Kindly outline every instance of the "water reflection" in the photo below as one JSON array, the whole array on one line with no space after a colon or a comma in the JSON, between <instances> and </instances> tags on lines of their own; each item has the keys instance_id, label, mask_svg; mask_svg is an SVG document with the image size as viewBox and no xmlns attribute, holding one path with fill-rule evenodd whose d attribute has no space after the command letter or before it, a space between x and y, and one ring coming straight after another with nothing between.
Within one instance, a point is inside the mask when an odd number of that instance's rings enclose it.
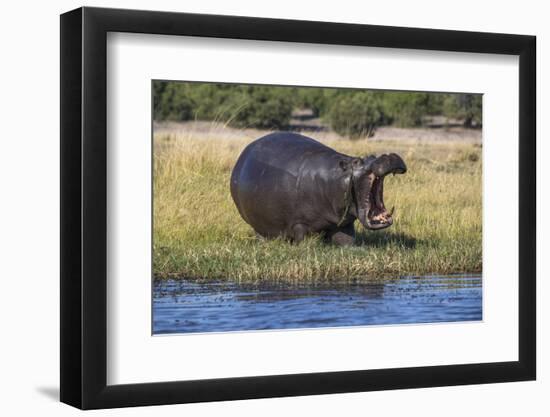
<instances>
[{"instance_id":1,"label":"water reflection","mask_svg":"<svg viewBox=\"0 0 550 417\"><path fill-rule=\"evenodd\" d=\"M446 322L482 320L482 281L480 275L453 275L446 276L410 277L387 281L383 283L308 286L262 285L253 286L222 282L199 283L182 280L156 281L153 287L153 334L307 328L389 324Z\"/></svg>"}]
</instances>

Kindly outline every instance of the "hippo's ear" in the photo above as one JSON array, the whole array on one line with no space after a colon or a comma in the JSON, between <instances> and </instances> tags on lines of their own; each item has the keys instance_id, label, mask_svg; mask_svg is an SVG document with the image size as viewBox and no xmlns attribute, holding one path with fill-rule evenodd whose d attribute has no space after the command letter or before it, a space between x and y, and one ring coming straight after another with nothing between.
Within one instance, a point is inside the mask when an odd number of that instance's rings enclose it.
<instances>
[{"instance_id":1,"label":"hippo's ear","mask_svg":"<svg viewBox=\"0 0 550 417\"><path fill-rule=\"evenodd\" d=\"M365 164L367 165L371 163L375 160L376 160L376 156L371 154L371 155L366 156L364 159Z\"/></svg>"}]
</instances>

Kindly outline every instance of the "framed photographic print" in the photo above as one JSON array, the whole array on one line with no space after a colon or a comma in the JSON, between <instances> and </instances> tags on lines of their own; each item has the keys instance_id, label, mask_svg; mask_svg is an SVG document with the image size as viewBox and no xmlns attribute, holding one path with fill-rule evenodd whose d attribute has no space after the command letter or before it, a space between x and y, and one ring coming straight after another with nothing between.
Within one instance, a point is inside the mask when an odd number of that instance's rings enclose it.
<instances>
[{"instance_id":1,"label":"framed photographic print","mask_svg":"<svg viewBox=\"0 0 550 417\"><path fill-rule=\"evenodd\" d=\"M61 401L85 409L531 380L536 378L535 255L535 38L530 36L129 10L82 8L61 15Z\"/></svg>"}]
</instances>

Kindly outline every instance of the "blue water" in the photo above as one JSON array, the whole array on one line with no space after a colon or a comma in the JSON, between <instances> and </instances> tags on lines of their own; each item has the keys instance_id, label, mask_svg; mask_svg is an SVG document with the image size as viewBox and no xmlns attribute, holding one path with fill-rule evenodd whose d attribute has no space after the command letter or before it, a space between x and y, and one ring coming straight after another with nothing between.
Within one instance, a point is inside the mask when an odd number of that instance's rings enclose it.
<instances>
[{"instance_id":1,"label":"blue water","mask_svg":"<svg viewBox=\"0 0 550 417\"><path fill-rule=\"evenodd\" d=\"M448 276L408 277L375 284L352 284L310 287L264 285L254 286L220 282L210 283L199 283L182 280L156 281L153 287L153 334L241 331L246 330L288 329L391 324L478 321L482 319L482 280L480 275L454 275Z\"/></svg>"}]
</instances>

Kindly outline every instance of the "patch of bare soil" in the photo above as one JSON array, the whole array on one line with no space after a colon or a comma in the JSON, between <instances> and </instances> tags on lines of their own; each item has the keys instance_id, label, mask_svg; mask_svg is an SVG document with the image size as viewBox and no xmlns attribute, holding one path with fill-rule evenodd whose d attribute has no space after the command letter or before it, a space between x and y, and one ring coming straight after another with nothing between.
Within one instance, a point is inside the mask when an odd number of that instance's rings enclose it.
<instances>
[{"instance_id":1,"label":"patch of bare soil","mask_svg":"<svg viewBox=\"0 0 550 417\"><path fill-rule=\"evenodd\" d=\"M400 140L427 141L457 141L477 143L482 143L482 130L454 125L447 126L440 125L436 127L411 128L383 127L377 128L373 137L368 138L369 141ZM241 139L245 137L251 139L257 138L269 133L271 131L246 128L232 128L221 122L203 121L188 121L186 122L154 122L153 126L154 134L184 136L208 135L213 138L217 137L227 139ZM291 121L287 130L296 132L322 140L344 139L343 137L331 130L318 118L307 118L295 116Z\"/></svg>"},{"instance_id":2,"label":"patch of bare soil","mask_svg":"<svg viewBox=\"0 0 550 417\"><path fill-rule=\"evenodd\" d=\"M481 143L482 139L482 129L471 129L462 127L420 128L408 128L382 127L377 129L374 136L370 140L403 140L432 141L467 141L475 143Z\"/></svg>"}]
</instances>

